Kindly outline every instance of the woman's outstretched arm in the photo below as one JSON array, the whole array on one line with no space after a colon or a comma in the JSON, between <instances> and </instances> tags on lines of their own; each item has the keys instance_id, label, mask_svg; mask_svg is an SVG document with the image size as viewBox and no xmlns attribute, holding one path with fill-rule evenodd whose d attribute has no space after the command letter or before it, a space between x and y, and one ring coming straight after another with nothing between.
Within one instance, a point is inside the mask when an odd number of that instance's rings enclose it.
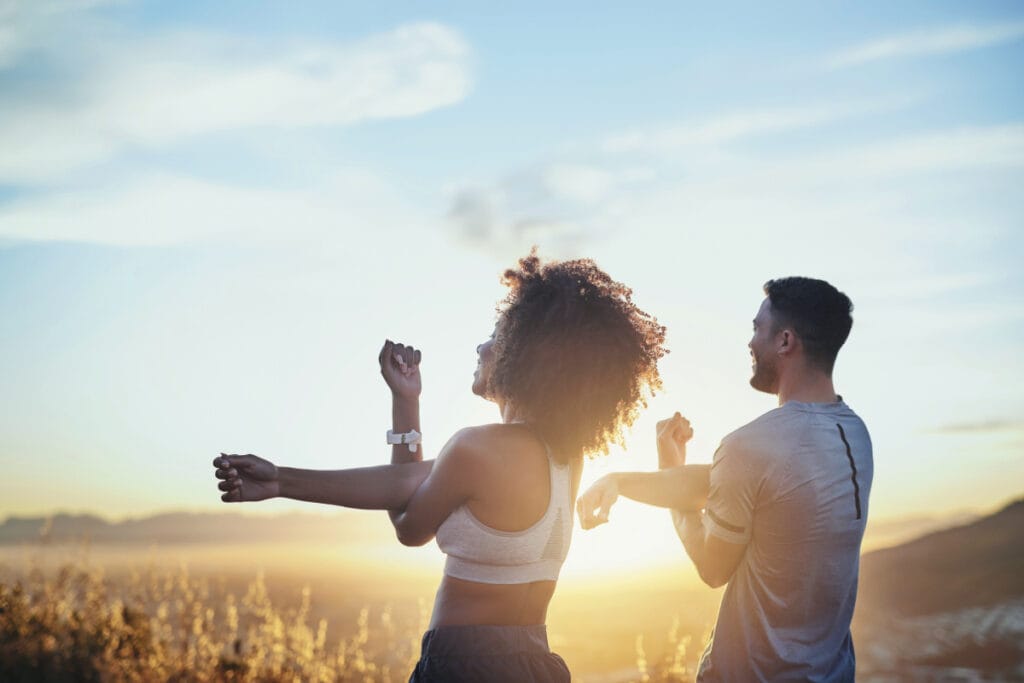
<instances>
[{"instance_id":1,"label":"woman's outstretched arm","mask_svg":"<svg viewBox=\"0 0 1024 683\"><path fill-rule=\"evenodd\" d=\"M364 509L386 509L394 512L391 517L399 539L404 545L421 545L432 539L438 528L451 512L467 500L485 477L480 452L487 450L488 443L478 436L475 429L463 429L443 447L437 460L328 471L277 467L269 461L254 455L222 455L213 461L224 502L246 502L278 497Z\"/></svg>"},{"instance_id":2,"label":"woman's outstretched arm","mask_svg":"<svg viewBox=\"0 0 1024 683\"><path fill-rule=\"evenodd\" d=\"M277 497L362 509L399 510L405 508L413 494L432 471L433 461L417 462L328 471L278 467L269 461L254 455L222 455L213 461L216 477L221 480L218 487L223 493L221 497L224 502L252 502Z\"/></svg>"}]
</instances>

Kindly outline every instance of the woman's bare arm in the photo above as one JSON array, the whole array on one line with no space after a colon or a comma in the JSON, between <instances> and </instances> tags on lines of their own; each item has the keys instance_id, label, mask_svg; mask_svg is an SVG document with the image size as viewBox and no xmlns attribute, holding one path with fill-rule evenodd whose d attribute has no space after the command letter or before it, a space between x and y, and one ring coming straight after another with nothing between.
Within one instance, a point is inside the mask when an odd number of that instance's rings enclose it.
<instances>
[{"instance_id":1,"label":"woman's bare arm","mask_svg":"<svg viewBox=\"0 0 1024 683\"><path fill-rule=\"evenodd\" d=\"M481 449L487 450L473 428L459 431L445 446L436 460L329 471L277 467L269 461L254 455L222 455L213 462L224 502L248 502L277 497L363 509L384 509L393 511L392 519L399 541L406 545L421 545L431 540L439 527L452 511L469 499L485 477Z\"/></svg>"},{"instance_id":2,"label":"woman's bare arm","mask_svg":"<svg viewBox=\"0 0 1024 683\"><path fill-rule=\"evenodd\" d=\"M417 462L328 471L278 467L269 461L254 455L223 455L213 460L223 500L227 502L252 502L277 497L362 509L394 510L404 508L416 490L428 476L433 466L433 461Z\"/></svg>"},{"instance_id":3,"label":"woman's bare arm","mask_svg":"<svg viewBox=\"0 0 1024 683\"><path fill-rule=\"evenodd\" d=\"M417 489L430 473L434 461L408 463L329 471L321 471L279 467L280 497L359 509L386 510L403 509Z\"/></svg>"}]
</instances>

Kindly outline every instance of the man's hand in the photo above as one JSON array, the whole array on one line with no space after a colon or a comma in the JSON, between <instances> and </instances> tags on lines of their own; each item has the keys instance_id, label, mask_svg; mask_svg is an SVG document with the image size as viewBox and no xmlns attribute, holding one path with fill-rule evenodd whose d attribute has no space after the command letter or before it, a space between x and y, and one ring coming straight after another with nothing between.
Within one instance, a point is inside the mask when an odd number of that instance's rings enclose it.
<instances>
[{"instance_id":1,"label":"man's hand","mask_svg":"<svg viewBox=\"0 0 1024 683\"><path fill-rule=\"evenodd\" d=\"M380 371L385 381L391 390L394 396L409 399L418 399L422 389L422 384L419 366L421 358L421 352L412 347L386 340L379 354Z\"/></svg>"},{"instance_id":2,"label":"man's hand","mask_svg":"<svg viewBox=\"0 0 1024 683\"><path fill-rule=\"evenodd\" d=\"M603 477L596 482L584 493L577 499L577 512L582 528L586 530L608 522L610 509L619 497L619 490L617 478L613 473Z\"/></svg>"},{"instance_id":3,"label":"man's hand","mask_svg":"<svg viewBox=\"0 0 1024 683\"><path fill-rule=\"evenodd\" d=\"M225 502L253 502L275 497L280 495L280 485L277 468L273 463L254 455L228 455L221 453L220 457L214 459L215 477L221 480L217 487L224 492L220 498Z\"/></svg>"},{"instance_id":4,"label":"man's hand","mask_svg":"<svg viewBox=\"0 0 1024 683\"><path fill-rule=\"evenodd\" d=\"M656 426L659 468L664 469L684 465L686 460L686 443L693 437L693 430L688 420L677 411L672 417L658 422Z\"/></svg>"}]
</instances>

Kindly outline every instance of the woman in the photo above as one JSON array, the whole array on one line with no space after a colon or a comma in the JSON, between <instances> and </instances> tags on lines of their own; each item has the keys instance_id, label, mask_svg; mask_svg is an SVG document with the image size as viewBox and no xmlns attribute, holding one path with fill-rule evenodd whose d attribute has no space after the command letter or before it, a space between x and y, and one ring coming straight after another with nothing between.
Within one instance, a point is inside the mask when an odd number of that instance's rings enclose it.
<instances>
[{"instance_id":1,"label":"woman","mask_svg":"<svg viewBox=\"0 0 1024 683\"><path fill-rule=\"evenodd\" d=\"M391 465L326 472L278 467L254 455L223 455L214 461L224 502L255 501L277 496L355 508L388 510L401 543L421 546L435 537L447 560L421 656L410 681L568 681L570 677L563 660L548 649L545 626L546 614L571 537L573 508L585 454L605 453L634 420L647 395L661 386L656 362L664 355L664 328L631 301L631 291L586 259L542 264L534 253L503 274L509 292L499 311L493 336L477 347L478 363L472 388L475 394L497 403L502 422L462 429L451 438L434 461L424 461L417 441L419 431L420 351L386 341L379 358L382 373L393 395L393 423L394 445Z\"/></svg>"}]
</instances>

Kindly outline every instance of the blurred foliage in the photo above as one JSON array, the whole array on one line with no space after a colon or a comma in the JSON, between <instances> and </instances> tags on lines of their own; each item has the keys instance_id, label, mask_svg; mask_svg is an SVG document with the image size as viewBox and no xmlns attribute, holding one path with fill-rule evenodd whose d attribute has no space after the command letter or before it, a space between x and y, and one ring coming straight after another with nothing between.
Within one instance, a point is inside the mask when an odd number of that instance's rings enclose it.
<instances>
[{"instance_id":1,"label":"blurred foliage","mask_svg":"<svg viewBox=\"0 0 1024 683\"><path fill-rule=\"evenodd\" d=\"M329 644L327 620L310 621L310 590L305 588L295 606L281 608L271 603L262 575L258 575L240 600L234 594L212 595L208 582L190 577L187 570L135 572L127 582L115 583L104 580L102 569L65 566L49 577L36 568L13 582L0 584L0 681L110 682L161 681L194 682L218 681L265 682L405 681L418 656L420 630L409 628L399 633L387 608L372 616L364 607L350 636Z\"/></svg>"}]
</instances>

